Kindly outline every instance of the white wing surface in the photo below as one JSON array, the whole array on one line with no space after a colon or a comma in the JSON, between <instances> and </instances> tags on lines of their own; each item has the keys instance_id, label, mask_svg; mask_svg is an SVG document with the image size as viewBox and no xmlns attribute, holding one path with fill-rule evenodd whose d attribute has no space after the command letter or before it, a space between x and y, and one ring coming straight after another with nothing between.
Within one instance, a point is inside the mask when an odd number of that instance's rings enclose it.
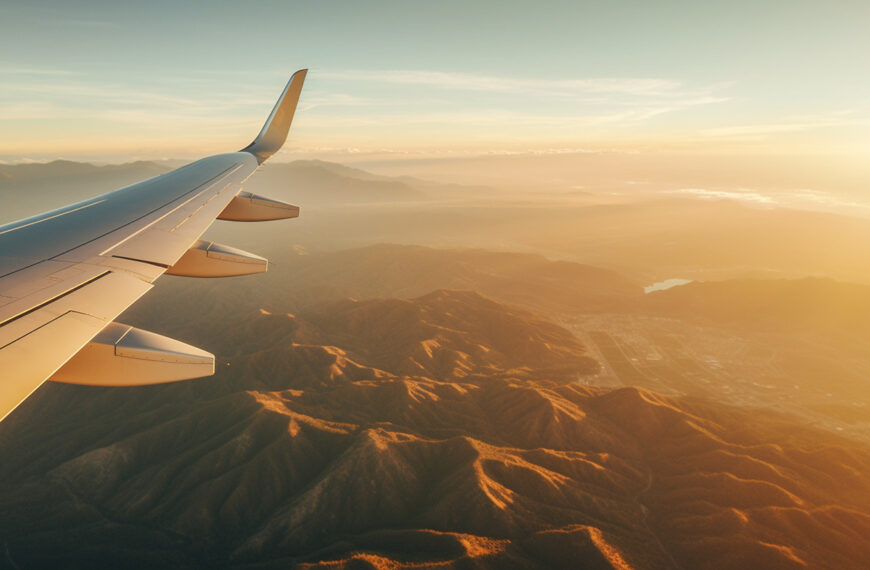
<instances>
[{"instance_id":1,"label":"white wing surface","mask_svg":"<svg viewBox=\"0 0 870 570\"><path fill-rule=\"evenodd\" d=\"M148 291L163 273L195 277L242 275L266 271L266 259L199 238L215 219L258 221L296 217L298 207L240 191L244 181L285 142L307 71L302 69L292 76L258 137L242 151L208 157L151 179L60 209L0 227L0 421L46 380L95 385L136 385L157 383L210 375L214 370L214 357L207 352L166 337L113 322L116 317Z\"/></svg>"}]
</instances>

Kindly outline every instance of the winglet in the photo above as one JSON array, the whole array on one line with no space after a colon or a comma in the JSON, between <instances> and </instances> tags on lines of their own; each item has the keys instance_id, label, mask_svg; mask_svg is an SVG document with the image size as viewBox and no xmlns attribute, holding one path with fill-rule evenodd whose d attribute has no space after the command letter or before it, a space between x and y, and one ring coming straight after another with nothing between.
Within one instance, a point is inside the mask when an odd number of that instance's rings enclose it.
<instances>
[{"instance_id":1,"label":"winglet","mask_svg":"<svg viewBox=\"0 0 870 570\"><path fill-rule=\"evenodd\" d=\"M261 164L279 150L286 140L299 98L304 80L308 69L302 69L293 74L259 134L253 142L241 151L252 153Z\"/></svg>"}]
</instances>

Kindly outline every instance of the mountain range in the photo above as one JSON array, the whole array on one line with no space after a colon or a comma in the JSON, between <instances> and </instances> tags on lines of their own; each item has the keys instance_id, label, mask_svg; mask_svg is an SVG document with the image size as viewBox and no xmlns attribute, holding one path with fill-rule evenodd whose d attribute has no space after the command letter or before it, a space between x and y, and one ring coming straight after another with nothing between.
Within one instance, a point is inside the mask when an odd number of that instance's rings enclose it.
<instances>
[{"instance_id":1,"label":"mountain range","mask_svg":"<svg viewBox=\"0 0 870 570\"><path fill-rule=\"evenodd\" d=\"M598 371L583 345L569 332L526 311L500 304L474 293L440 290L416 299L346 300L309 308L297 315L256 310L224 330L219 373L213 378L170 385L123 389L46 385L0 427L4 463L0 467L0 529L9 562L21 567L163 566L266 567L566 567L627 568L844 567L870 558L869 450L776 413L762 415L712 402L666 397L633 386L610 390L582 387L573 380Z\"/></svg>"}]
</instances>

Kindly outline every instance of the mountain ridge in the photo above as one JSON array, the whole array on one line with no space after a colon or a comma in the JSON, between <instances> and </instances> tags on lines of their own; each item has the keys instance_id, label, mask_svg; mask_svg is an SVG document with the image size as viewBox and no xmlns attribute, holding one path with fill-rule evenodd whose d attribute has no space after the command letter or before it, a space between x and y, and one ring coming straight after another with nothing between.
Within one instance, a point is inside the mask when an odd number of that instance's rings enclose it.
<instances>
[{"instance_id":1,"label":"mountain ridge","mask_svg":"<svg viewBox=\"0 0 870 570\"><path fill-rule=\"evenodd\" d=\"M564 349L583 357L582 345L567 332L528 312L467 292L437 291L412 300L341 301L292 315L254 310L221 350L235 350L213 379L121 390L48 384L0 427L3 451L0 528L12 560L29 567L87 567L96 563L260 567L411 567L415 565L542 568L580 559L595 568L750 567L834 567L870 560L870 449L818 430L780 413L759 414L713 402L665 396L635 387L612 389L586 387L553 375L548 358L565 361ZM497 348L505 331L522 356L469 351L469 371L434 365L410 370L405 359L376 352L385 331L411 345L436 334ZM271 349L236 343L246 331L277 330ZM77 529L75 543L64 537L71 526Z\"/></svg>"}]
</instances>

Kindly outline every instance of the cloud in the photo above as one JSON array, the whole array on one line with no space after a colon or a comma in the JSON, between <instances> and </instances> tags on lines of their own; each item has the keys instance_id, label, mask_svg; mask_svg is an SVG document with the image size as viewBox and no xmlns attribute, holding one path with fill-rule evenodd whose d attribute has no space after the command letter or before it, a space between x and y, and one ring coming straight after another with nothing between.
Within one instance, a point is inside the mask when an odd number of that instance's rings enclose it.
<instances>
[{"instance_id":1,"label":"cloud","mask_svg":"<svg viewBox=\"0 0 870 570\"><path fill-rule=\"evenodd\" d=\"M709 136L719 137L724 136L749 136L774 134L803 131L814 128L829 126L828 124L814 123L772 123L768 124L742 125L736 126L714 128L702 130L702 134Z\"/></svg>"},{"instance_id":2,"label":"cloud","mask_svg":"<svg viewBox=\"0 0 870 570\"><path fill-rule=\"evenodd\" d=\"M778 202L773 198L754 191L742 189L733 191L725 190L714 190L699 188L686 188L672 191L670 193L687 194L691 195L704 199L728 199L763 204L775 204Z\"/></svg>"},{"instance_id":3,"label":"cloud","mask_svg":"<svg viewBox=\"0 0 870 570\"><path fill-rule=\"evenodd\" d=\"M367 97L362 97L345 93L335 92L313 91L308 93L299 101L299 109L305 111L317 108L324 107L336 108L337 107L349 107L353 108L366 107L387 107L396 108L396 101L387 99ZM419 107L420 105L440 103L439 101L431 99L414 99L416 100L406 102L404 106L412 106Z\"/></svg>"},{"instance_id":4,"label":"cloud","mask_svg":"<svg viewBox=\"0 0 870 570\"><path fill-rule=\"evenodd\" d=\"M162 105L169 106L187 106L194 107L203 101L195 99L162 94L156 91L149 91L125 88L118 85L100 84L101 85L69 82L45 82L35 83L19 82L13 85L6 86L4 95L8 96L15 93L33 98L34 96L60 100L67 102L74 98L92 102L97 101L105 103L118 104L129 107Z\"/></svg>"},{"instance_id":5,"label":"cloud","mask_svg":"<svg viewBox=\"0 0 870 570\"><path fill-rule=\"evenodd\" d=\"M514 140L552 136L567 137L585 136L591 132L605 128L610 132L640 124L653 117L674 110L669 106L646 106L634 109L612 109L572 114L551 114L490 109L478 111L462 109L452 110L435 110L380 113L368 112L349 115L317 114L311 113L303 118L306 130L347 134L363 132L380 136L398 135L404 137L430 136L442 139L446 136L458 137L457 142L466 141L469 135L476 139L492 137Z\"/></svg>"},{"instance_id":6,"label":"cloud","mask_svg":"<svg viewBox=\"0 0 870 570\"><path fill-rule=\"evenodd\" d=\"M95 29L104 28L120 28L119 24L115 22L105 20L89 19L70 19L62 18L60 19L48 22L53 25L68 27L91 28Z\"/></svg>"},{"instance_id":7,"label":"cloud","mask_svg":"<svg viewBox=\"0 0 870 570\"><path fill-rule=\"evenodd\" d=\"M507 141L508 145L531 145L536 139L567 147L602 132L622 134L659 116L693 106L714 104L726 100L717 92L723 85L695 88L676 80L645 78L542 79L431 71L375 71L317 71L300 104L296 133L308 140L338 140L368 148L376 136L390 146L418 145L422 140L480 145L484 141ZM270 75L254 78L226 87L225 77L206 74L195 77L168 76L146 82L133 78L130 83L84 73L0 66L0 81L5 85L0 97L0 119L9 133L17 130L17 139L39 144L27 122L62 121L66 133L81 132L86 139L93 132L152 137L155 133L188 132L191 141L209 136L229 138L236 129L244 133L259 126L274 103L275 87ZM398 89L403 84L414 89Z\"/></svg>"},{"instance_id":8,"label":"cloud","mask_svg":"<svg viewBox=\"0 0 870 570\"><path fill-rule=\"evenodd\" d=\"M548 79L424 70L342 70L317 72L318 80L327 80L318 87L333 86L345 93L366 92L367 98L327 96L307 108L322 106L370 107L370 112L344 116L313 113L308 124L313 127L330 126L386 128L390 126L404 130L424 130L428 125L437 128L439 132L478 129L481 135L511 136L512 128L522 137L537 129L542 137L553 131L569 135L600 125L621 126L636 125L658 116L692 107L719 103L729 100L719 92L729 84L721 83L703 87L693 87L673 79L618 77ZM420 108L424 99L433 102L429 108Z\"/></svg>"},{"instance_id":9,"label":"cloud","mask_svg":"<svg viewBox=\"0 0 870 570\"><path fill-rule=\"evenodd\" d=\"M73 72L66 70L43 68L28 68L22 67L0 66L0 76L5 75L21 76L24 75L49 76L66 76L73 75Z\"/></svg>"},{"instance_id":10,"label":"cloud","mask_svg":"<svg viewBox=\"0 0 870 570\"><path fill-rule=\"evenodd\" d=\"M21 70L0 68L0 82L7 75L3 91L0 95L0 120L32 120L84 118L133 121L138 114L144 124L164 115L188 119L207 118L218 119L229 116L231 120L238 119L247 106L260 108L264 117L271 103L263 100L245 97L229 98L224 94L206 89L202 96L185 96L172 85L142 88L124 84L93 81L86 77L46 70ZM18 77L7 77L16 73Z\"/></svg>"},{"instance_id":11,"label":"cloud","mask_svg":"<svg viewBox=\"0 0 870 570\"><path fill-rule=\"evenodd\" d=\"M866 124L866 120L856 117L852 110L841 110L825 114L807 115L785 117L777 122L712 128L701 131L703 135L715 137L759 137L784 133L799 132L820 128Z\"/></svg>"},{"instance_id":12,"label":"cloud","mask_svg":"<svg viewBox=\"0 0 870 570\"><path fill-rule=\"evenodd\" d=\"M803 203L815 204L835 209L837 211L846 209L853 213L855 209L866 211L870 208L870 204L840 198L829 193L813 189L806 188L789 191L788 197L798 204Z\"/></svg>"},{"instance_id":13,"label":"cloud","mask_svg":"<svg viewBox=\"0 0 870 570\"><path fill-rule=\"evenodd\" d=\"M721 88L723 84L697 89L687 89L683 82L669 79L651 78L623 78L615 77L568 79L543 79L528 77L504 77L468 73L418 70L392 70L380 71L347 70L331 72L327 71L317 73L321 77L329 79L423 86L447 90L470 91L561 97L574 97L580 95L616 94L649 97L668 98L701 97L709 95L711 91Z\"/></svg>"},{"instance_id":14,"label":"cloud","mask_svg":"<svg viewBox=\"0 0 870 570\"><path fill-rule=\"evenodd\" d=\"M842 197L831 193L809 188L795 189L782 189L765 191L746 188L741 188L725 190L715 190L700 188L685 188L666 192L670 194L687 194L702 199L727 199L762 205L813 211L826 211L849 215L858 215L865 216L870 215L870 203L862 202Z\"/></svg>"}]
</instances>

